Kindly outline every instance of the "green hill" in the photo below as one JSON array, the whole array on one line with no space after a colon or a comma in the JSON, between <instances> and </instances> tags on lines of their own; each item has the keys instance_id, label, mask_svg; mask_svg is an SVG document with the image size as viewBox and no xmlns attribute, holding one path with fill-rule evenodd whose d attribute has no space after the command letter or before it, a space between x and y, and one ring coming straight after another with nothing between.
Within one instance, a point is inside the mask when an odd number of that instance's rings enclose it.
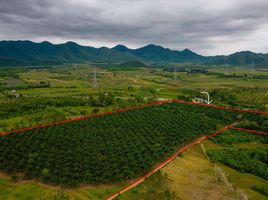
<instances>
[{"instance_id":1,"label":"green hill","mask_svg":"<svg viewBox=\"0 0 268 200\"><path fill-rule=\"evenodd\" d=\"M99 48L96 48L88 46L82 46L73 42L69 42L62 44L54 44L47 42L36 43L31 41L0 41L0 66L10 66L45 65L71 63L83 63L87 62L102 63L112 63L116 64L136 61L146 63L194 63L210 65L225 65L248 66L268 66L268 54L255 53L248 51L239 52L226 56L203 56L195 53L188 49L181 51L173 50L152 44L136 49L130 49L123 45L118 45L112 48L103 47Z\"/></svg>"},{"instance_id":2,"label":"green hill","mask_svg":"<svg viewBox=\"0 0 268 200\"><path fill-rule=\"evenodd\" d=\"M21 65L27 65L50 64L75 63L80 63L89 61L96 62L110 62L114 63L119 62L132 60L136 60L137 58L130 54L118 51L104 47L98 48L83 46L77 44L73 42L68 42L64 44L55 45L48 42L36 43L29 41L2 41L0 44L0 65L4 66Z\"/></svg>"}]
</instances>

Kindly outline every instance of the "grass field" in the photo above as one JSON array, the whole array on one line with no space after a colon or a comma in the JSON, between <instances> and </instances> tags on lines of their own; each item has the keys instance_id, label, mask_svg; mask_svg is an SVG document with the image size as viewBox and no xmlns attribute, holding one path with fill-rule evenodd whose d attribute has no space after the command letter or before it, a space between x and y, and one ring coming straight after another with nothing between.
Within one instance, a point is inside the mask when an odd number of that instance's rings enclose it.
<instances>
[{"instance_id":1,"label":"grass field","mask_svg":"<svg viewBox=\"0 0 268 200\"><path fill-rule=\"evenodd\" d=\"M63 194L66 198L64 199L77 200L97 200L97 199L101 200L109 194L115 191L124 186L124 184L113 186L105 185L89 186L83 187L76 189L66 189L58 187L45 185L40 183L37 181L30 181L20 180L16 182L10 180L10 177L6 176L7 175L0 174L0 200L37 200L35 199L50 200L61 199L59 194Z\"/></svg>"}]
</instances>

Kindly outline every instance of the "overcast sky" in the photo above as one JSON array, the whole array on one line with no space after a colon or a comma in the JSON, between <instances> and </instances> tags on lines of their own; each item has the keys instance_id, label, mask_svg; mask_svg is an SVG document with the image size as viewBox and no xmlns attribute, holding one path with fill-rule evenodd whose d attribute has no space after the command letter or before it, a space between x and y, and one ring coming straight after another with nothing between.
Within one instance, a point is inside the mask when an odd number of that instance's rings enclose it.
<instances>
[{"instance_id":1,"label":"overcast sky","mask_svg":"<svg viewBox=\"0 0 268 200\"><path fill-rule=\"evenodd\" d=\"M106 46L111 47L120 43L132 48L140 47L151 43L161 45L168 48L180 50L187 48L205 55L226 54L232 53L236 51L247 50L268 53L268 0L0 0L0 40L18 40L49 41L53 43L62 43L71 40L83 45L96 46L94 47Z\"/></svg>"}]
</instances>

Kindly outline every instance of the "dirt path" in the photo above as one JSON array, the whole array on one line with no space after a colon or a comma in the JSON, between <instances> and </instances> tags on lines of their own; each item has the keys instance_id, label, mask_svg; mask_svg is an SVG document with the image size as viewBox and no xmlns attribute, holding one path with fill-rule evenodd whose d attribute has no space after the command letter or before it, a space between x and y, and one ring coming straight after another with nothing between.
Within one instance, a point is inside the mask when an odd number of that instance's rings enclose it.
<instances>
[{"instance_id":1,"label":"dirt path","mask_svg":"<svg viewBox=\"0 0 268 200\"><path fill-rule=\"evenodd\" d=\"M237 193L238 195L240 200L248 200L248 196L247 195L243 190L238 188L239 189L235 189L235 188L230 181L229 181L221 167L217 166L217 164L214 164L215 168L215 172L219 180L223 182L226 186L228 186L229 189Z\"/></svg>"},{"instance_id":2,"label":"dirt path","mask_svg":"<svg viewBox=\"0 0 268 200\"><path fill-rule=\"evenodd\" d=\"M217 164L214 164L214 168L216 176L217 176L219 181L223 182L230 190L235 191L234 187L233 186L229 181L226 176L221 167L217 166Z\"/></svg>"}]
</instances>

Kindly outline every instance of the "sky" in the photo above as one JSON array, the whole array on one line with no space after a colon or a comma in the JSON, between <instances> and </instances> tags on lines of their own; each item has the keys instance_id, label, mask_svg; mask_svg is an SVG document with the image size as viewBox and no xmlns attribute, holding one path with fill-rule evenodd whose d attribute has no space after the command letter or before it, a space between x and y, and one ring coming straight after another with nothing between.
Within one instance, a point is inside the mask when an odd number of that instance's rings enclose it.
<instances>
[{"instance_id":1,"label":"sky","mask_svg":"<svg viewBox=\"0 0 268 200\"><path fill-rule=\"evenodd\" d=\"M268 0L0 0L0 40L30 40L38 42L45 41L49 41L53 43L63 43L67 41L73 41L82 45L98 47L104 46L112 47L118 44L123 44L131 48L136 48L150 44L157 44L171 49L180 50L187 48L203 55L224 55L233 53L238 51L247 50L258 52L268 53Z\"/></svg>"}]
</instances>

